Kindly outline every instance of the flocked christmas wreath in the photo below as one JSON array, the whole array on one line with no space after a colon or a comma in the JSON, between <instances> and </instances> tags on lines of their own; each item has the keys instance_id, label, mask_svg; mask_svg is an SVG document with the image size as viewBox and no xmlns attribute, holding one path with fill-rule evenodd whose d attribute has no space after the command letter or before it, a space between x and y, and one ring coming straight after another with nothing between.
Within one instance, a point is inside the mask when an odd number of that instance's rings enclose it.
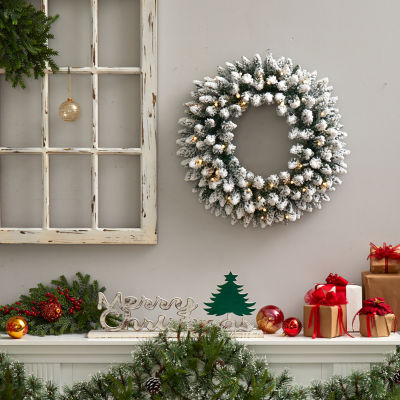
<instances>
[{"instance_id":1,"label":"flocked christmas wreath","mask_svg":"<svg viewBox=\"0 0 400 400\"><path fill-rule=\"evenodd\" d=\"M245 58L217 69L218 75L212 78L207 76L203 81L194 81L195 89L191 93L193 100L186 104L186 116L178 122L184 127L180 131L178 155L185 159L181 162L187 169L185 180L194 182L194 191L198 193L200 201L216 215L229 216L233 225L240 221L246 228L250 223L263 228L278 222L297 221L305 211L310 212L315 208L321 208L322 201L329 201L328 192L335 190L335 186L341 183L338 175L346 173L345 156L349 153L343 140L347 136L340 122L341 116L335 106L337 98L331 95L332 90L327 78L317 80L317 72L310 72L293 63L291 59L282 57L276 61L269 53L264 60L257 54L252 61ZM290 150L292 157L288 163L288 170L265 177L259 176L243 167L235 155L234 130L237 126L233 121L242 115L250 105L257 107L265 104L276 105L277 115L285 117L290 127L289 138L294 142Z\"/></svg>"}]
</instances>

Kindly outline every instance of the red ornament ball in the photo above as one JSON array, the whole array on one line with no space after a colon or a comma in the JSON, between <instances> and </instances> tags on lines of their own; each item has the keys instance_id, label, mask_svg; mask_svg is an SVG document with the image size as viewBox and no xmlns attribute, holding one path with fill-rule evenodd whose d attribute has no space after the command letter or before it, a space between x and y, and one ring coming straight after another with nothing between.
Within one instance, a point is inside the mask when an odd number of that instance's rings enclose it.
<instances>
[{"instance_id":1,"label":"red ornament ball","mask_svg":"<svg viewBox=\"0 0 400 400\"><path fill-rule=\"evenodd\" d=\"M52 302L52 303L43 304L41 307L41 314L42 316L46 321L53 322L57 321L62 315L62 308L60 304Z\"/></svg>"},{"instance_id":2,"label":"red ornament ball","mask_svg":"<svg viewBox=\"0 0 400 400\"><path fill-rule=\"evenodd\" d=\"M256 319L259 330L260 329L267 334L272 334L281 328L284 317L283 312L277 307L273 305L268 305L261 308L258 312Z\"/></svg>"},{"instance_id":3,"label":"red ornament ball","mask_svg":"<svg viewBox=\"0 0 400 400\"><path fill-rule=\"evenodd\" d=\"M284 335L287 336L293 337L298 335L301 331L302 327L302 325L301 321L297 318L291 317L292 318L287 318L283 323L283 327Z\"/></svg>"}]
</instances>

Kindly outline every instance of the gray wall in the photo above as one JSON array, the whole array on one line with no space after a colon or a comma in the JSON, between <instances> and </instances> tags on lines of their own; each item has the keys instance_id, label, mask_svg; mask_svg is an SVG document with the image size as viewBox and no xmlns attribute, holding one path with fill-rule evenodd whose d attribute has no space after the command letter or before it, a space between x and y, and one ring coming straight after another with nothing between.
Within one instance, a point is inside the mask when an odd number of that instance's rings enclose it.
<instances>
[{"instance_id":1,"label":"gray wall","mask_svg":"<svg viewBox=\"0 0 400 400\"><path fill-rule=\"evenodd\" d=\"M46 282L62 273L71 277L76 270L91 274L107 286L110 296L118 289L130 295L193 296L200 302L206 300L229 269L238 274L239 279L257 305L274 304L281 306L286 316L301 316L304 292L331 272L341 273L355 283L360 283L360 271L369 267L366 259L369 241L399 243L399 183L398 151L400 144L398 126L400 82L398 78L400 63L398 48L400 3L394 0L378 2L370 0L336 1L303 0L299 1L187 0L159 0L159 133L158 144L159 178L159 244L155 246L0 246L0 303L11 301L21 292L41 281ZM230 225L229 221L208 214L192 193L190 184L183 182L184 173L176 156L177 120L182 114L182 105L188 98L192 80L214 74L216 66L244 55L250 57L257 52L264 53L270 48L276 57L287 56L310 70L317 69L321 77L328 75L340 99L339 104L352 153L348 160L349 170L343 184L322 209L289 226L277 226L261 231ZM237 130L238 153L243 164L265 174L285 167L288 156L287 125L269 109L250 110L242 119ZM2 109L15 110L18 105L11 95L1 98ZM12 135L14 125L8 127L1 123L2 132ZM68 196L61 191L60 198L64 199Z\"/></svg>"}]
</instances>

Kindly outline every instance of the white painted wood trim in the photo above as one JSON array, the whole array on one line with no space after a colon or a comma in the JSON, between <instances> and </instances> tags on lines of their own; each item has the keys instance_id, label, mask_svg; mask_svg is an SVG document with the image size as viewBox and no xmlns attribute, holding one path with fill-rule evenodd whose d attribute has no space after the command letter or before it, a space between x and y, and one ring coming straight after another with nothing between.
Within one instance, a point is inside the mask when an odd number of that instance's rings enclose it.
<instances>
[{"instance_id":1,"label":"white painted wood trim","mask_svg":"<svg viewBox=\"0 0 400 400\"><path fill-rule=\"evenodd\" d=\"M156 151L157 141L157 0L140 0L141 10L141 18L140 22L141 32L141 100L141 146L142 150L141 163L141 227L146 232L147 240L151 243L157 243L157 155Z\"/></svg>"},{"instance_id":2,"label":"white painted wood trim","mask_svg":"<svg viewBox=\"0 0 400 400\"><path fill-rule=\"evenodd\" d=\"M86 148L64 147L65 148L47 147L46 151L42 147L20 148L0 147L0 154L41 154L45 152L49 154L91 154L95 153L109 155L141 155L141 148L96 148L98 149L90 148Z\"/></svg>"},{"instance_id":3,"label":"white painted wood trim","mask_svg":"<svg viewBox=\"0 0 400 400\"><path fill-rule=\"evenodd\" d=\"M91 221L93 230L98 228L98 204L99 200L98 183L99 182L98 175L98 155L97 151L98 147L98 99L99 95L98 90L98 76L97 71L91 74L92 92L92 146L93 152L91 156L91 185L92 189L91 206ZM91 55L92 68L96 69L98 65L98 0L91 0L92 20L92 32Z\"/></svg>"},{"instance_id":4,"label":"white painted wood trim","mask_svg":"<svg viewBox=\"0 0 400 400\"><path fill-rule=\"evenodd\" d=\"M262 338L241 338L236 340L246 345L260 357L265 357L271 369L278 372L288 368L295 379L296 383L307 384L316 379L326 379L336 373L348 373L354 369L367 369L373 364L382 361L387 353L394 351L400 343L400 335L396 333L386 338L363 338L356 334L354 339L347 337L341 337L330 339L313 339L300 336L294 338L284 337L279 334L266 335ZM13 358L29 364L28 369L37 375L47 379L54 379L55 383L66 384L71 384L74 379L87 379L89 375L100 370L106 370L112 363L131 362L131 353L137 345L147 339L130 338L108 339L89 339L82 335L75 334L71 335L36 337L28 335L19 340L14 340L5 335L0 335L0 351L5 351Z\"/></svg>"},{"instance_id":5,"label":"white painted wood trim","mask_svg":"<svg viewBox=\"0 0 400 400\"><path fill-rule=\"evenodd\" d=\"M86 228L51 228L47 229L37 228L0 228L0 243L11 244L23 244L27 243L36 244L149 244L149 239L147 233L140 228L120 228L116 229L100 227L96 229Z\"/></svg>"},{"instance_id":6,"label":"white painted wood trim","mask_svg":"<svg viewBox=\"0 0 400 400\"><path fill-rule=\"evenodd\" d=\"M42 218L42 228L45 229L49 228L50 224L50 198L49 175L49 157L46 151L49 145L49 113L48 109L49 103L49 93L48 74L46 73L42 79L41 95L42 99L42 127L41 131L42 137L42 146L43 150L42 157L42 181L43 195ZM45 14L48 15L48 0L41 0L42 9Z\"/></svg>"},{"instance_id":7,"label":"white painted wood trim","mask_svg":"<svg viewBox=\"0 0 400 400\"><path fill-rule=\"evenodd\" d=\"M44 78L42 80L42 147L28 147L22 148L0 147L0 154L36 154L42 156L42 175L43 197L42 228L20 228L6 227L0 228L0 243L93 244L157 244L157 206L156 136L157 72L157 0L140 0L141 10L140 26L141 54L141 67L104 67L98 65L98 0L91 0L92 20L91 65L86 67L70 67L71 74L91 74L92 90L92 148L78 148L70 147L58 148L49 146L49 119L48 112L49 98L48 75L52 73L47 64ZM99 95L98 74L133 75L140 74L141 82L141 141L140 148L98 148L98 101ZM141 216L139 228L110 229L99 227L98 214L98 157L103 154L140 156ZM52 228L50 222L49 154L89 154L91 158L91 227L83 229L74 228L68 229ZM48 0L41 0L42 9L47 15L48 7ZM68 66L60 67L59 73L68 73ZM5 73L4 69L0 69L0 73Z\"/></svg>"},{"instance_id":8,"label":"white painted wood trim","mask_svg":"<svg viewBox=\"0 0 400 400\"><path fill-rule=\"evenodd\" d=\"M141 67L100 67L102 66L94 67L78 67L70 66L70 74L90 74L94 73L101 74L127 75L137 75L141 74ZM60 67L56 74L64 74L68 73L68 67ZM47 69L46 72L48 74L53 74L53 71L51 69ZM6 69L0 69L0 74L4 74Z\"/></svg>"}]
</instances>

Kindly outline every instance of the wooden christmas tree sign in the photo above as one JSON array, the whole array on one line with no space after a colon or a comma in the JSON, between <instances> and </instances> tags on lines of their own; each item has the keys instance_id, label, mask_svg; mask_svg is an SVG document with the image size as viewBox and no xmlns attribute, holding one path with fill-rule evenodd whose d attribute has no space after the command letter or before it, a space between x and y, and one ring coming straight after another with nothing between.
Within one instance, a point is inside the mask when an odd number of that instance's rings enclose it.
<instances>
[{"instance_id":1,"label":"wooden christmas tree sign","mask_svg":"<svg viewBox=\"0 0 400 400\"><path fill-rule=\"evenodd\" d=\"M244 318L244 317L252 314L255 310L255 308L251 308L257 303L248 303L248 293L241 293L243 286L236 283L237 275L230 273L225 276L225 283L221 285L218 285L218 293L213 293L209 303L204 303L206 307L205 310L209 315L221 316L226 314L226 318L218 323L218 325L231 332L242 333L241 337L262 336L262 332L255 329L253 325ZM231 314L242 317L241 321L239 322L231 318Z\"/></svg>"}]
</instances>

